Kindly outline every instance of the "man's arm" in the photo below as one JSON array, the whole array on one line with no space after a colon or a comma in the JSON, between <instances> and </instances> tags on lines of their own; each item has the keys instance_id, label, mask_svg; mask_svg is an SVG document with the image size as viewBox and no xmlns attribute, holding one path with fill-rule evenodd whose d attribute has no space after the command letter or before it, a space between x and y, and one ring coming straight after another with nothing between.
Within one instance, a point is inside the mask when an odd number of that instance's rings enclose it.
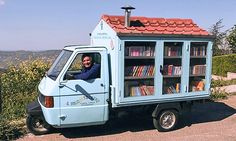
<instances>
[{"instance_id":1,"label":"man's arm","mask_svg":"<svg viewBox=\"0 0 236 141\"><path fill-rule=\"evenodd\" d=\"M85 80L97 78L100 73L100 65L98 64L94 64L91 69L86 71L87 72L83 72L80 74L78 74L74 76L76 79L80 79Z\"/></svg>"}]
</instances>

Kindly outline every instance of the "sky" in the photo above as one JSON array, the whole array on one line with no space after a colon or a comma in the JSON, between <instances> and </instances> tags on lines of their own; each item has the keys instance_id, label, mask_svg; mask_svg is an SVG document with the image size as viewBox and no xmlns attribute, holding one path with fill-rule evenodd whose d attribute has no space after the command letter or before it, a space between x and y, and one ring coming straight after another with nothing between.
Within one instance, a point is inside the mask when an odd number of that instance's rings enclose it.
<instances>
[{"instance_id":1,"label":"sky","mask_svg":"<svg viewBox=\"0 0 236 141\"><path fill-rule=\"evenodd\" d=\"M214 24L221 19L223 19L222 24L224 26L223 30L226 30L232 27L236 24L236 0L0 0L0 50L14 51L17 50L24 50L37 51L55 49L61 49L67 45L88 45L90 42L90 38L89 33L91 33L101 18L102 14L115 15L124 15L124 11L120 8L123 6L130 5L136 8L136 9L132 11L131 16L139 16L165 18L190 18L202 28L208 30Z\"/></svg>"}]
</instances>

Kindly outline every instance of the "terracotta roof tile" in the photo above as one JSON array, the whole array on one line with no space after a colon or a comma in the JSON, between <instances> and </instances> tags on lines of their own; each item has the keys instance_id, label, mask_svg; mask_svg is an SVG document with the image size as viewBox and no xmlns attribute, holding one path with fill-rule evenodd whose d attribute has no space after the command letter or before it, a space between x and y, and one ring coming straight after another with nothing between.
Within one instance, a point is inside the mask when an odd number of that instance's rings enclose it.
<instances>
[{"instance_id":1,"label":"terracotta roof tile","mask_svg":"<svg viewBox=\"0 0 236 141\"><path fill-rule=\"evenodd\" d=\"M211 35L205 30L204 30L196 25L192 20L193 19L186 19L172 18L168 19L162 18L157 18L137 17L131 17L131 27L124 27L124 16L119 16L103 15L102 18L105 21L118 33L127 34L133 34L131 33L138 34L156 34L161 35L159 34L174 35L198 35L200 36L205 35L203 36Z\"/></svg>"}]
</instances>

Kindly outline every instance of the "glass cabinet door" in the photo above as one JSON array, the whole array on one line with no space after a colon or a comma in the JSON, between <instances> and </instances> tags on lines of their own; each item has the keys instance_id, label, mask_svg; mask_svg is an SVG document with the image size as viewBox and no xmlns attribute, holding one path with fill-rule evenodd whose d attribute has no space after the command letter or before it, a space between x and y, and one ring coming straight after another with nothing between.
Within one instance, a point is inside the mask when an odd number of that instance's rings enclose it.
<instances>
[{"instance_id":1,"label":"glass cabinet door","mask_svg":"<svg viewBox=\"0 0 236 141\"><path fill-rule=\"evenodd\" d=\"M190 45L190 62L189 79L189 92L203 91L205 90L205 86L206 80L205 81L206 69L206 57L207 47L208 43L206 42L191 42Z\"/></svg>"},{"instance_id":2,"label":"glass cabinet door","mask_svg":"<svg viewBox=\"0 0 236 141\"><path fill-rule=\"evenodd\" d=\"M162 76L163 74L163 79L162 94L176 94L181 92L181 85L182 67L182 54L183 42L164 42L164 51L163 62L163 66L161 66Z\"/></svg>"},{"instance_id":3,"label":"glass cabinet door","mask_svg":"<svg viewBox=\"0 0 236 141\"><path fill-rule=\"evenodd\" d=\"M126 41L125 43L124 70L124 97L129 97L146 96L150 96L154 95L154 84L155 64L155 50L156 42L138 42Z\"/></svg>"}]
</instances>

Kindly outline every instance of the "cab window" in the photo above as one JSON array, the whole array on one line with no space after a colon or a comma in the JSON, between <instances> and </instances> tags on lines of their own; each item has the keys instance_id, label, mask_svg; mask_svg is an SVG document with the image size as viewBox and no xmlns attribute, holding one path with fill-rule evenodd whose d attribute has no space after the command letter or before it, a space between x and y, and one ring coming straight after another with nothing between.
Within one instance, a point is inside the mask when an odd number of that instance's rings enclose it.
<instances>
[{"instance_id":1,"label":"cab window","mask_svg":"<svg viewBox=\"0 0 236 141\"><path fill-rule=\"evenodd\" d=\"M86 80L100 78L101 66L101 55L98 53L79 53L75 58L71 64L68 70L67 69L66 77L65 75L64 79L79 79Z\"/></svg>"}]
</instances>

